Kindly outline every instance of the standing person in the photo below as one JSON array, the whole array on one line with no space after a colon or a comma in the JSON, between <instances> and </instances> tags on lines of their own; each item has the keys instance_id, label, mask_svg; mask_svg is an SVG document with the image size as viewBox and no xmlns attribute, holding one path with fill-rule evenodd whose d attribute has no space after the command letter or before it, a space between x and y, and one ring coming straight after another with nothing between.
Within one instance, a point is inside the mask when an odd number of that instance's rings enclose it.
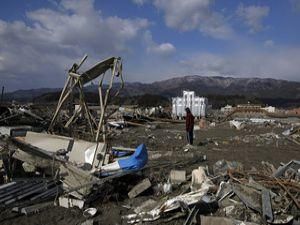
<instances>
[{"instance_id":1,"label":"standing person","mask_svg":"<svg viewBox=\"0 0 300 225\"><path fill-rule=\"evenodd\" d=\"M194 117L189 108L187 108L185 109L186 113L186 126L187 138L188 144L193 145L193 137L194 121Z\"/></svg>"}]
</instances>

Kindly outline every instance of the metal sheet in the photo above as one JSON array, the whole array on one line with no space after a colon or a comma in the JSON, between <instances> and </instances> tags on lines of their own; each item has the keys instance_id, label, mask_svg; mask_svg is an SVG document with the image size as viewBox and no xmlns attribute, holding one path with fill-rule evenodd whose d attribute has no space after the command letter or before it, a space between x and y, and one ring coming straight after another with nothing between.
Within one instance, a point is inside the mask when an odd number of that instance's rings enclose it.
<instances>
[{"instance_id":1,"label":"metal sheet","mask_svg":"<svg viewBox=\"0 0 300 225\"><path fill-rule=\"evenodd\" d=\"M261 213L261 204L260 199L261 201L261 196L260 192L256 191L256 190L243 185L236 184L232 184L232 189L233 191L240 199L246 206L260 213Z\"/></svg>"},{"instance_id":2,"label":"metal sheet","mask_svg":"<svg viewBox=\"0 0 300 225\"><path fill-rule=\"evenodd\" d=\"M263 189L262 192L262 215L265 220L266 218L266 221L271 222L272 222L274 218L273 217L273 213L271 203L270 194L268 190Z\"/></svg>"},{"instance_id":3,"label":"metal sheet","mask_svg":"<svg viewBox=\"0 0 300 225\"><path fill-rule=\"evenodd\" d=\"M83 84L85 84L96 78L112 67L115 59L118 59L114 57L112 57L98 63L88 70L81 74L80 78Z\"/></svg>"}]
</instances>

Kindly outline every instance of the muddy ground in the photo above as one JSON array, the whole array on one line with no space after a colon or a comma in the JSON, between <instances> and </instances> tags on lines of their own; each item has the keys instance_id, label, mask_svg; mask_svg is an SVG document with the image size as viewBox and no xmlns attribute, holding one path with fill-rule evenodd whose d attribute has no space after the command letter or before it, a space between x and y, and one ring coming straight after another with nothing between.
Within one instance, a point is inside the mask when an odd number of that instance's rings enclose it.
<instances>
[{"instance_id":1,"label":"muddy ground","mask_svg":"<svg viewBox=\"0 0 300 225\"><path fill-rule=\"evenodd\" d=\"M221 159L238 161L242 163L248 168L261 166L261 161L267 161L271 163L276 167L282 162L290 161L290 159L299 158L299 146L284 138L280 133L290 126L285 127L259 125L247 125L243 130L238 130L229 127L227 123L216 127L199 130L194 130L195 135L194 146L189 152L206 155L208 160L204 164L211 165ZM173 151L176 159L176 152L181 156L187 142L184 128L185 124L157 124L157 129L139 127L126 129L120 132L118 136L113 137L113 144L122 146L135 147L141 143L145 143L149 151ZM272 135L278 134L279 138L272 138Z\"/></svg>"},{"instance_id":2,"label":"muddy ground","mask_svg":"<svg viewBox=\"0 0 300 225\"><path fill-rule=\"evenodd\" d=\"M243 129L239 131L231 127L226 123L205 129L195 130L195 135L194 146L187 151L184 124L154 123L150 126L131 127L121 130L115 130L111 142L112 146L137 147L140 143L145 143L149 152L149 157L165 152L172 152L167 156L163 156L154 160L150 160L146 168L138 174L130 175L117 179L106 184L102 187L103 193L97 200L91 203L91 206L95 207L99 210L95 219L100 224L112 225L123 224L120 216L132 213L132 209L138 206L147 199L153 199L159 202L167 199L167 197L175 196L188 188L189 184L187 183L180 187L175 187L173 192L168 195L158 195L155 190L156 185L161 182L166 182L170 170L174 168L186 170L188 175L195 167L208 165L210 170L215 162L222 159L241 162L246 169L262 169L261 161L267 161L273 164L277 168L281 161L285 163L293 159L299 159L300 146L284 138L281 134L289 125L284 126L276 124L274 125L248 125ZM9 209L2 209L0 216L0 224L7 225L15 224L22 225L69 225L81 224L85 219L82 215L82 211L76 208L68 209L53 206L34 215L26 216L11 213ZM151 181L153 188L147 191L134 199L128 199L127 192L138 182L147 176ZM169 222L165 219L161 219L155 222L149 224L169 224L183 224L184 217ZM206 155L207 160L203 162L203 155Z\"/></svg>"}]
</instances>

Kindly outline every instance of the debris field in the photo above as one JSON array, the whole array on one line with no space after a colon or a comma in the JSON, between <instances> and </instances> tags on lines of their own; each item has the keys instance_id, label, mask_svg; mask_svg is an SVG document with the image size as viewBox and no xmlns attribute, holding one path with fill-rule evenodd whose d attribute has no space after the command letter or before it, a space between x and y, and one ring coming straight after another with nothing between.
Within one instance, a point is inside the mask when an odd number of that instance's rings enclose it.
<instances>
[{"instance_id":1,"label":"debris field","mask_svg":"<svg viewBox=\"0 0 300 225\"><path fill-rule=\"evenodd\" d=\"M88 57L84 56L78 64L74 63L68 73L68 77L57 105L40 105L2 104L0 110L0 151L1 155L0 196L0 224L36 225L75 224L81 225L96 224L116 225L120 224L199 224L203 225L218 224L300 224L300 118L283 118L227 117L222 120L210 114L206 119L196 120L194 128L194 145L187 145L184 120L174 120L165 113L147 113L138 107L114 106L109 101L120 93L124 84L122 76L122 62L120 58L113 57L100 62L84 72L78 70ZM99 106L93 107L86 102L83 85L99 77ZM79 99L74 100L74 93L78 93ZM104 81L104 76L109 80L108 85ZM120 87L116 88L115 81Z\"/></svg>"}]
</instances>

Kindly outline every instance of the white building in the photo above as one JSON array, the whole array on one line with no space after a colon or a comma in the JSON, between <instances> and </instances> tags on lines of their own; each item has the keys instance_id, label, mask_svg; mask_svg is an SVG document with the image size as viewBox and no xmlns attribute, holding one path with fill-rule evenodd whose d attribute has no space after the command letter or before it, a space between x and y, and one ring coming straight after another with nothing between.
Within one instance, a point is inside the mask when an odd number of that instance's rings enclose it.
<instances>
[{"instance_id":1,"label":"white building","mask_svg":"<svg viewBox=\"0 0 300 225\"><path fill-rule=\"evenodd\" d=\"M276 111L275 107L271 106L269 106L262 108L262 109L270 113L275 113L275 109Z\"/></svg>"},{"instance_id":2,"label":"white building","mask_svg":"<svg viewBox=\"0 0 300 225\"><path fill-rule=\"evenodd\" d=\"M208 100L208 98L195 96L195 92L193 91L183 91L183 97L176 97L172 98L172 116L181 118L186 116L185 108L189 107L192 113L195 117L205 117L207 108Z\"/></svg>"},{"instance_id":3,"label":"white building","mask_svg":"<svg viewBox=\"0 0 300 225\"><path fill-rule=\"evenodd\" d=\"M227 106L221 107L220 111L224 113L228 113L232 112L234 108L230 105L225 105Z\"/></svg>"}]
</instances>

